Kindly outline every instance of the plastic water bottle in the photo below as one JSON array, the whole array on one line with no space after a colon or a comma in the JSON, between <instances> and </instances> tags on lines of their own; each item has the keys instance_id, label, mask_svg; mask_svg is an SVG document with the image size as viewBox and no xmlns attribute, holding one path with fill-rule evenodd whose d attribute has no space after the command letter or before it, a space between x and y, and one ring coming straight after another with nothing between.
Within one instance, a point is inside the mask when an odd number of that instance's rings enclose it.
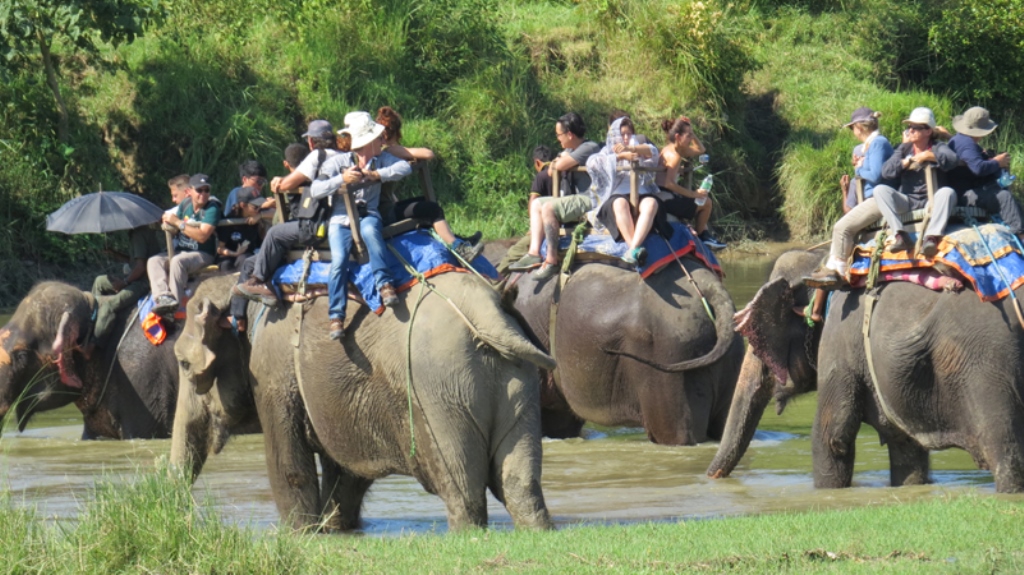
<instances>
[{"instance_id":1,"label":"plastic water bottle","mask_svg":"<svg viewBox=\"0 0 1024 575\"><path fill-rule=\"evenodd\" d=\"M1016 179L1016 176L1012 174L1008 171L1004 169L999 177L998 182L1000 188L1004 189L1008 189Z\"/></svg>"},{"instance_id":2,"label":"plastic water bottle","mask_svg":"<svg viewBox=\"0 0 1024 575\"><path fill-rule=\"evenodd\" d=\"M709 174L709 175L704 178L699 187L699 189L705 191L710 192L713 182L713 176ZM696 206L703 206L706 202L706 196L694 199Z\"/></svg>"}]
</instances>

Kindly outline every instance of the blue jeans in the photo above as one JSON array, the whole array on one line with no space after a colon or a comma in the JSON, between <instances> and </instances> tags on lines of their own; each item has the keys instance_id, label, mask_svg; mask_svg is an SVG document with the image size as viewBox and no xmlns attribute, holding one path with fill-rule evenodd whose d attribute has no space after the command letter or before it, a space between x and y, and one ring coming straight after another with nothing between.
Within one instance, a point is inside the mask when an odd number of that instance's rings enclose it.
<instances>
[{"instance_id":1,"label":"blue jeans","mask_svg":"<svg viewBox=\"0 0 1024 575\"><path fill-rule=\"evenodd\" d=\"M346 283L349 264L349 253L352 248L352 236L349 227L331 223L329 230L329 241L332 259L329 282L329 318L334 319L344 319L346 311ZM387 266L385 255L386 247L382 234L382 223L378 215L371 214L360 218L360 231L369 256L369 261L377 289L386 283L392 283L393 279Z\"/></svg>"}]
</instances>

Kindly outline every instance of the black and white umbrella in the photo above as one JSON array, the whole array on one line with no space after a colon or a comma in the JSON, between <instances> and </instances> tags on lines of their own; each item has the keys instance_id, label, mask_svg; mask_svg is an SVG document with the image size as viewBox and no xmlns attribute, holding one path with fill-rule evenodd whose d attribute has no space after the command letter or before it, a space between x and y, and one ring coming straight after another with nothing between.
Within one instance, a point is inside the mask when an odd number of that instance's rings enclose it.
<instances>
[{"instance_id":1,"label":"black and white umbrella","mask_svg":"<svg viewBox=\"0 0 1024 575\"><path fill-rule=\"evenodd\" d=\"M73 198L47 217L46 230L70 234L93 233L106 233L120 230L133 229L160 221L164 212L161 208L138 195L122 192L101 191Z\"/></svg>"}]
</instances>

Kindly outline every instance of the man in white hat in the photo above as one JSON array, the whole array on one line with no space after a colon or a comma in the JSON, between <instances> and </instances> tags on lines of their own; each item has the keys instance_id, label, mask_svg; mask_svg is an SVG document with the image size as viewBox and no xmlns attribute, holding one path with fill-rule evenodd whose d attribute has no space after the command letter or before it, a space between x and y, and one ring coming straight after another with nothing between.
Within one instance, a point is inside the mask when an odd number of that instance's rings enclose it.
<instances>
[{"instance_id":1,"label":"man in white hat","mask_svg":"<svg viewBox=\"0 0 1024 575\"><path fill-rule=\"evenodd\" d=\"M972 107L963 114L955 117L951 123L958 133L949 141L949 146L957 155L960 164L949 173L949 183L959 195L961 204L980 207L993 214L998 214L1010 231L1016 235L1021 234L1023 227L1021 209L1010 191L1002 188L998 181L1002 171L1010 166L1010 157L1008 153L990 154L983 150L979 142L994 131L998 125L991 119L988 111L981 107Z\"/></svg>"},{"instance_id":2,"label":"man in white hat","mask_svg":"<svg viewBox=\"0 0 1024 575\"><path fill-rule=\"evenodd\" d=\"M385 258L386 247L382 233L382 221L378 209L381 191L381 182L401 180L412 172L410 164L382 150L384 127L374 121L368 112L360 111L348 113L344 119L346 127L338 132L351 138L352 153L340 153L327 160L322 167L322 174L327 178L312 182L311 195L315 198L328 197L344 187L352 189L352 198L360 217L360 231L367 250L376 286L384 305L391 308L398 304L398 299ZM348 258L352 245L352 236L349 227L350 220L343 201L335 201L329 227L329 240L332 256L329 284L329 336L336 340L344 336Z\"/></svg>"}]
</instances>

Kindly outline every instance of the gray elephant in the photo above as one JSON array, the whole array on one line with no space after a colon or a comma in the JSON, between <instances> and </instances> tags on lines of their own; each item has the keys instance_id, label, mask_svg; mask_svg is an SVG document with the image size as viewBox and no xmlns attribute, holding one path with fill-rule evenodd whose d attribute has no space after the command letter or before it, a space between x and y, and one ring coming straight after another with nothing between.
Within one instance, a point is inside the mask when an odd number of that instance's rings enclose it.
<instances>
[{"instance_id":1,"label":"gray elephant","mask_svg":"<svg viewBox=\"0 0 1024 575\"><path fill-rule=\"evenodd\" d=\"M227 311L233 278L213 278L202 283L188 306L188 321L176 347L182 379L172 445L172 462L198 472L212 446L223 442L225 417L245 417L222 399L246 394L212 375L224 367L246 373L264 433L270 481L282 519L298 527L317 525L346 529L359 527L361 502L374 480L395 473L410 475L445 501L451 529L487 524L486 489L503 502L518 527L550 528L552 524L542 496L538 367L553 368L552 359L526 339L519 325L502 310L496 292L471 274L449 273L428 280L453 303L428 290L422 300L417 286L403 298L406 304L377 318L363 304L350 314L352 328L341 343L327 338L327 298L270 310L250 303L248 337L238 337L218 326L218 319ZM317 485L316 453L324 467L324 485Z\"/></svg>"},{"instance_id":2,"label":"gray elephant","mask_svg":"<svg viewBox=\"0 0 1024 575\"><path fill-rule=\"evenodd\" d=\"M743 455L766 405L774 394L780 413L792 396L818 389L818 407L812 430L813 477L816 488L849 487L852 478L856 435L863 421L875 428L890 454L891 485L922 484L929 480L929 451L958 446L971 454L980 468L992 470L998 492L1016 492L1024 489L1024 389L1024 339L1009 300L983 304L974 292L938 292L905 282L884 283L873 305L868 343L865 347L864 318L869 296L862 290L834 292L822 327L811 328L793 309L807 306L809 295L801 280L823 260L824 252L793 251L779 257L769 280L748 305L736 315L738 329L749 341L726 432L708 474L715 478L728 475Z\"/></svg>"},{"instance_id":3,"label":"gray elephant","mask_svg":"<svg viewBox=\"0 0 1024 575\"><path fill-rule=\"evenodd\" d=\"M636 272L598 263L580 265L560 291L556 310L552 305L557 279L538 282L528 273L517 280L518 293L516 306L540 342L550 350L560 367L547 375L542 402L545 434L552 437L577 437L585 420L608 426L643 426L652 442L669 445L690 445L721 437L743 352L742 340L734 335L730 321L734 308L729 295L713 272L692 258L681 259L710 304L716 318L712 321L695 289L675 262L643 281ZM553 314L555 318L555 342L549 340Z\"/></svg>"},{"instance_id":4,"label":"gray elephant","mask_svg":"<svg viewBox=\"0 0 1024 575\"><path fill-rule=\"evenodd\" d=\"M23 429L33 414L74 403L82 412L85 423L84 438L104 437L118 439L145 438L165 438L170 436L177 392L177 364L172 350L178 333L171 326L166 342L154 347L145 338L137 321L132 325L118 348L117 343L128 321L131 310L122 310L115 322L111 346L96 349L86 358L80 347L90 329L95 302L91 294L60 282L43 282L34 287L19 305L11 319L0 331L0 420L14 407L19 429ZM247 431L243 425L236 432Z\"/></svg>"}]
</instances>

